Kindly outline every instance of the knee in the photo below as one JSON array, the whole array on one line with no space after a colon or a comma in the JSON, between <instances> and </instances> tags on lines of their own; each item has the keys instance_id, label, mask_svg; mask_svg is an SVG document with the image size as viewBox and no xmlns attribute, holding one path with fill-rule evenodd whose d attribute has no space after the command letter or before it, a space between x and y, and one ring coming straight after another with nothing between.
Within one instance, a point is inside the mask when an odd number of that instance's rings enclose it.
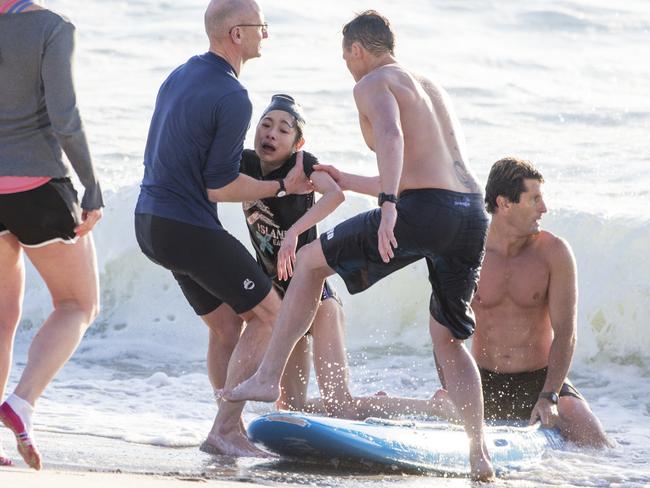
<instances>
[{"instance_id":1,"label":"knee","mask_svg":"<svg viewBox=\"0 0 650 488\"><path fill-rule=\"evenodd\" d=\"M81 309L84 314L86 322L89 325L95 321L99 314L101 309L99 297L95 297L89 301L80 303Z\"/></svg>"},{"instance_id":2,"label":"knee","mask_svg":"<svg viewBox=\"0 0 650 488\"><path fill-rule=\"evenodd\" d=\"M0 335L3 339L3 341L9 336L13 336L19 322L21 313L21 307L19 303L9 305L5 305L2 309L2 313L0 315Z\"/></svg>"},{"instance_id":3,"label":"knee","mask_svg":"<svg viewBox=\"0 0 650 488\"><path fill-rule=\"evenodd\" d=\"M309 263L310 250L313 244L313 242L302 247L297 251L296 256L296 263L302 266L307 266Z\"/></svg>"},{"instance_id":4,"label":"knee","mask_svg":"<svg viewBox=\"0 0 650 488\"><path fill-rule=\"evenodd\" d=\"M582 423L582 422L591 420L593 414L590 408L586 402L580 399L570 396L563 397L560 397L558 408L558 412L565 421L570 424Z\"/></svg>"},{"instance_id":5,"label":"knee","mask_svg":"<svg viewBox=\"0 0 650 488\"><path fill-rule=\"evenodd\" d=\"M322 254L321 244L319 238L300 248L296 255L296 272L303 270L308 271L311 273L318 273L320 269L319 264L319 254ZM327 273L322 276L326 277Z\"/></svg>"},{"instance_id":6,"label":"knee","mask_svg":"<svg viewBox=\"0 0 650 488\"><path fill-rule=\"evenodd\" d=\"M342 401L332 398L323 398L323 406L328 416L337 418L352 419L359 419L359 413L350 394L350 398Z\"/></svg>"},{"instance_id":7,"label":"knee","mask_svg":"<svg viewBox=\"0 0 650 488\"><path fill-rule=\"evenodd\" d=\"M271 289L269 293L257 306L247 313L240 315L247 323L251 323L252 319L257 318L258 325L272 327L276 319L280 309L282 301L275 289Z\"/></svg>"},{"instance_id":8,"label":"knee","mask_svg":"<svg viewBox=\"0 0 650 488\"><path fill-rule=\"evenodd\" d=\"M96 319L100 312L100 306L99 297L79 299L67 299L55 300L53 303L55 311L60 311L75 312L80 314L82 318L82 322L88 326Z\"/></svg>"},{"instance_id":9,"label":"knee","mask_svg":"<svg viewBox=\"0 0 650 488\"><path fill-rule=\"evenodd\" d=\"M210 328L210 339L226 347L233 348L239 339L241 332L242 321L238 321L237 323L232 323L224 324L214 328Z\"/></svg>"}]
</instances>

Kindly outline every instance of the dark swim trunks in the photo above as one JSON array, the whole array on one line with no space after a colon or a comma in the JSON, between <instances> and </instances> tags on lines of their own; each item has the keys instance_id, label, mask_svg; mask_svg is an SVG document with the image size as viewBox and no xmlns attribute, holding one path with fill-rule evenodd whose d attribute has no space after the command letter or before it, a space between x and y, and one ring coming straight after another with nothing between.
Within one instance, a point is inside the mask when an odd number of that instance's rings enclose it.
<instances>
[{"instance_id":1,"label":"dark swim trunks","mask_svg":"<svg viewBox=\"0 0 650 488\"><path fill-rule=\"evenodd\" d=\"M486 420L529 420L531 414L545 383L547 372L547 367L535 371L519 373L499 373L479 368L481 376L484 399L484 414ZM583 400L583 397L567 378L559 393L559 397L571 396Z\"/></svg>"},{"instance_id":2,"label":"dark swim trunks","mask_svg":"<svg viewBox=\"0 0 650 488\"><path fill-rule=\"evenodd\" d=\"M430 305L430 312L434 319L449 329L453 336L459 339L466 339L473 333L475 325L474 314L470 306L477 284L484 251L488 222L481 194L467 194L438 189L420 189L403 191L396 206L398 215L394 231L398 246L394 251L395 257L385 264L379 255L377 233L381 218L381 209L376 209L356 216L338 225L320 236L323 251L328 265L341 276L351 294L359 293L390 274L422 258L426 258L432 290Z\"/></svg>"},{"instance_id":3,"label":"dark swim trunks","mask_svg":"<svg viewBox=\"0 0 650 488\"><path fill-rule=\"evenodd\" d=\"M78 240L74 229L81 223L82 211L79 205L76 192L69 178L56 178L49 181L43 185L27 191L8 194L0 194L0 235L10 232L15 235L21 244L27 247L39 247L54 242L74 243Z\"/></svg>"},{"instance_id":4,"label":"dark swim trunks","mask_svg":"<svg viewBox=\"0 0 650 488\"><path fill-rule=\"evenodd\" d=\"M271 281L243 245L226 231L210 229L148 214L135 214L136 237L143 253L154 262L170 270L177 281L183 293L197 315L202 316L213 311L224 302L231 306L236 313L240 314L250 310L260 303L271 291Z\"/></svg>"}]
</instances>

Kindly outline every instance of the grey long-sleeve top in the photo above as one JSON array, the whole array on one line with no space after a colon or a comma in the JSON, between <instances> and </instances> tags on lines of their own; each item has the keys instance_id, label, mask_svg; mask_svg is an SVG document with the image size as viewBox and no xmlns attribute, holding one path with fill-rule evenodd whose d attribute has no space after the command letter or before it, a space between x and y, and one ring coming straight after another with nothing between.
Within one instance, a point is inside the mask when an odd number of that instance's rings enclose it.
<instances>
[{"instance_id":1,"label":"grey long-sleeve top","mask_svg":"<svg viewBox=\"0 0 650 488\"><path fill-rule=\"evenodd\" d=\"M48 10L38 10L24 13L0 15L0 176L47 176L58 178L69 176L70 170L61 157L63 149L85 189L81 204L82 208L89 210L103 206L102 193L94 171L86 138L77 106L73 81L72 60L74 45L74 25L66 19Z\"/></svg>"}]
</instances>

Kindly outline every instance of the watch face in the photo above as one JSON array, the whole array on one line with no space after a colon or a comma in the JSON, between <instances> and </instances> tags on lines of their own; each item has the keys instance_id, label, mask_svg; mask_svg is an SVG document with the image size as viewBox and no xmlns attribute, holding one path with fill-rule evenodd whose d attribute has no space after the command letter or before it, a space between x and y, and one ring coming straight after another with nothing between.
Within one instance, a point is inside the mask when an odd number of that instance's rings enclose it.
<instances>
[{"instance_id":1,"label":"watch face","mask_svg":"<svg viewBox=\"0 0 650 488\"><path fill-rule=\"evenodd\" d=\"M287 192L283 190L279 190L276 194L276 197L282 197L286 196Z\"/></svg>"},{"instance_id":2,"label":"watch face","mask_svg":"<svg viewBox=\"0 0 650 488\"><path fill-rule=\"evenodd\" d=\"M543 392L538 396L541 398L547 399L549 401L554 404L558 404L559 400L559 397L557 393L553 392Z\"/></svg>"}]
</instances>

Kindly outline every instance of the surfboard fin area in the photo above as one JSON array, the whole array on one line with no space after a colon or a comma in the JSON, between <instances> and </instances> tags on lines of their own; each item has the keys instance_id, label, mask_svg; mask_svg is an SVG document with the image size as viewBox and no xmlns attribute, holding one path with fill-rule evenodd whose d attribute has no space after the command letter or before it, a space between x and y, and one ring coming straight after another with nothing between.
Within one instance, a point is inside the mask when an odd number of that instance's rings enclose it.
<instances>
[{"instance_id":1,"label":"surfboard fin area","mask_svg":"<svg viewBox=\"0 0 650 488\"><path fill-rule=\"evenodd\" d=\"M361 421L357 421L324 417L292 412L275 412L259 417L250 423L248 430L251 440L284 457L321 462L337 463L341 461L364 464L376 464L389 469L409 471L433 471L454 475L465 475L469 473L468 445L467 436L461 427L441 421L419 422L407 420L390 420L371 418ZM547 449L559 449L565 444L557 430L542 428L538 426L508 426L487 426L486 431L486 442L497 474L519 469L528 464L537 462Z\"/></svg>"}]
</instances>

